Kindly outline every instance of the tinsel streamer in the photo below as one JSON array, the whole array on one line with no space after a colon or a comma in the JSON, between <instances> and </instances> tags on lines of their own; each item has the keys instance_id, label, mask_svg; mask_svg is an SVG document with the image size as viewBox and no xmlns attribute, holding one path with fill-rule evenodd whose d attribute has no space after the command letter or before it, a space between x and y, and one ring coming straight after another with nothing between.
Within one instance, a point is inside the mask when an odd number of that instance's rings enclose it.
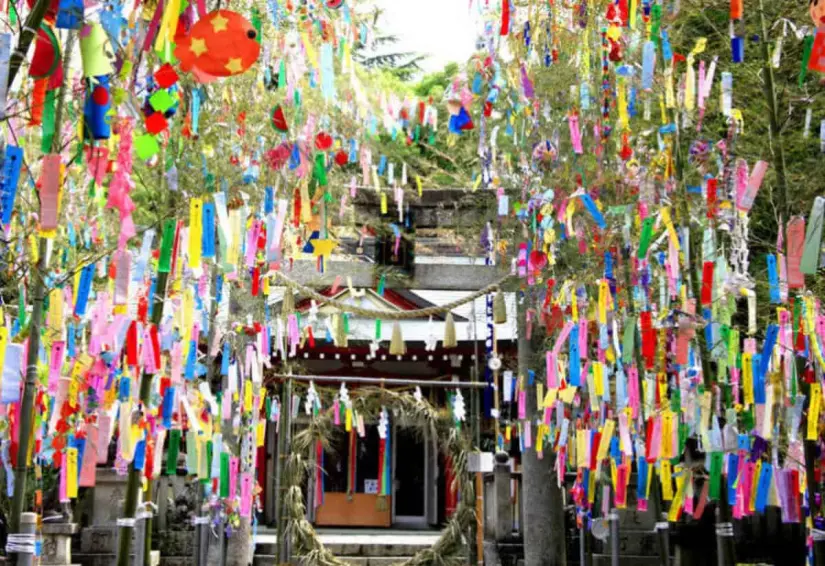
<instances>
[{"instance_id":1,"label":"tinsel streamer","mask_svg":"<svg viewBox=\"0 0 825 566\"><path fill-rule=\"evenodd\" d=\"M382 438L379 438L378 465L378 494L383 496L385 491L385 480L384 469L386 465L386 439Z\"/></svg>"},{"instance_id":2,"label":"tinsel streamer","mask_svg":"<svg viewBox=\"0 0 825 566\"><path fill-rule=\"evenodd\" d=\"M382 484L381 495L386 496L391 495L390 487L392 479L391 472L391 458L385 457L392 454L392 440L391 427L389 423L390 416L387 413L387 430L388 430L385 441L385 456L382 471Z\"/></svg>"},{"instance_id":3,"label":"tinsel streamer","mask_svg":"<svg viewBox=\"0 0 825 566\"><path fill-rule=\"evenodd\" d=\"M348 463L347 486L347 493L350 498L356 493L356 485L357 441L357 436L355 427L352 427L349 432L348 451Z\"/></svg>"},{"instance_id":4,"label":"tinsel streamer","mask_svg":"<svg viewBox=\"0 0 825 566\"><path fill-rule=\"evenodd\" d=\"M318 440L315 447L316 456L315 479L315 505L316 509L322 505L324 501L324 487L325 475L323 471L324 469L324 451L322 442Z\"/></svg>"},{"instance_id":5,"label":"tinsel streamer","mask_svg":"<svg viewBox=\"0 0 825 566\"><path fill-rule=\"evenodd\" d=\"M493 342L495 338L495 332L493 320L493 303L494 301L492 293L485 296L486 303L485 308L485 312L487 332L487 338L485 342L485 359L489 362L493 355ZM493 401L493 372L488 363L485 366L485 381L490 387L484 387L484 415L488 418L492 417Z\"/></svg>"}]
</instances>

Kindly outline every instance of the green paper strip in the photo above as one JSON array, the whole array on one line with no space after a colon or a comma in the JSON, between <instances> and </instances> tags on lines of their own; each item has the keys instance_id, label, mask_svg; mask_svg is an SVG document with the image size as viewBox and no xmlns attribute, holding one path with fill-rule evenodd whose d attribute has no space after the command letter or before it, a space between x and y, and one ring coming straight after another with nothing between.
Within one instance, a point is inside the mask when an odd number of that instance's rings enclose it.
<instances>
[{"instance_id":1,"label":"green paper strip","mask_svg":"<svg viewBox=\"0 0 825 566\"><path fill-rule=\"evenodd\" d=\"M382 323L380 319L376 319L375 324L375 339L380 341L381 339L381 325Z\"/></svg>"},{"instance_id":2,"label":"green paper strip","mask_svg":"<svg viewBox=\"0 0 825 566\"><path fill-rule=\"evenodd\" d=\"M20 284L18 295L18 320L20 328L25 328L27 320L26 315L26 295L24 286Z\"/></svg>"},{"instance_id":3,"label":"green paper strip","mask_svg":"<svg viewBox=\"0 0 825 566\"><path fill-rule=\"evenodd\" d=\"M654 217L648 217L643 222L642 230L639 247L637 255L637 259L643 259L647 254L652 238L654 222Z\"/></svg>"},{"instance_id":4,"label":"green paper strip","mask_svg":"<svg viewBox=\"0 0 825 566\"><path fill-rule=\"evenodd\" d=\"M169 273L171 269L171 262L176 226L176 221L172 219L168 219L164 224L160 255L158 267L158 273Z\"/></svg>"},{"instance_id":5,"label":"green paper strip","mask_svg":"<svg viewBox=\"0 0 825 566\"><path fill-rule=\"evenodd\" d=\"M632 365L635 343L636 325L636 321L635 317L630 317L625 322L622 347L622 363L627 366Z\"/></svg>"},{"instance_id":6,"label":"green paper strip","mask_svg":"<svg viewBox=\"0 0 825 566\"><path fill-rule=\"evenodd\" d=\"M220 497L225 498L229 496L229 477L230 461L229 454L225 453L221 453L220 458L221 458L220 471Z\"/></svg>"},{"instance_id":7,"label":"green paper strip","mask_svg":"<svg viewBox=\"0 0 825 566\"><path fill-rule=\"evenodd\" d=\"M800 271L804 274L812 275L816 273L819 266L823 228L822 224L825 219L825 198L821 197L816 197L808 220L803 254L800 266Z\"/></svg>"},{"instance_id":8,"label":"green paper strip","mask_svg":"<svg viewBox=\"0 0 825 566\"><path fill-rule=\"evenodd\" d=\"M721 484L721 475L723 460L723 452L713 452L711 455L710 482L709 493L709 498L712 500L717 500L720 498Z\"/></svg>"},{"instance_id":9,"label":"green paper strip","mask_svg":"<svg viewBox=\"0 0 825 566\"><path fill-rule=\"evenodd\" d=\"M800 88L803 87L807 75L809 63L812 52L814 41L814 36L808 34L803 41L803 55L798 84Z\"/></svg>"},{"instance_id":10,"label":"green paper strip","mask_svg":"<svg viewBox=\"0 0 825 566\"><path fill-rule=\"evenodd\" d=\"M167 475L175 475L177 470L177 462L179 451L181 435L181 431L176 429L170 431L168 448L167 452L166 471Z\"/></svg>"},{"instance_id":11,"label":"green paper strip","mask_svg":"<svg viewBox=\"0 0 825 566\"><path fill-rule=\"evenodd\" d=\"M42 153L51 153L55 130L56 93L56 89L48 90L46 94L42 119L42 126L41 149Z\"/></svg>"},{"instance_id":12,"label":"green paper strip","mask_svg":"<svg viewBox=\"0 0 825 566\"><path fill-rule=\"evenodd\" d=\"M314 177L322 187L327 186L326 161L324 153L316 153L315 160Z\"/></svg>"},{"instance_id":13,"label":"green paper strip","mask_svg":"<svg viewBox=\"0 0 825 566\"><path fill-rule=\"evenodd\" d=\"M205 484L210 482L210 474L211 466L213 455L213 444L211 440L208 440L206 444L206 459L205 470L198 470L204 472L202 476L199 478L201 483Z\"/></svg>"},{"instance_id":14,"label":"green paper strip","mask_svg":"<svg viewBox=\"0 0 825 566\"><path fill-rule=\"evenodd\" d=\"M739 348L739 331L732 328L729 333L728 348L728 358L727 363L728 367L732 368L736 367Z\"/></svg>"}]
</instances>

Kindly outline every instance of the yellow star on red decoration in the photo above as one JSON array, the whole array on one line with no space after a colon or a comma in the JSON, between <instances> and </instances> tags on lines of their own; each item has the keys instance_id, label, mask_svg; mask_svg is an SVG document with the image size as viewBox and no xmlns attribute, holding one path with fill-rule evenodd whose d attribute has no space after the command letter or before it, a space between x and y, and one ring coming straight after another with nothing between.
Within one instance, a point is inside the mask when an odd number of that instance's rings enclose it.
<instances>
[{"instance_id":1,"label":"yellow star on red decoration","mask_svg":"<svg viewBox=\"0 0 825 566\"><path fill-rule=\"evenodd\" d=\"M224 66L230 73L235 74L241 73L243 71L242 60L239 58L233 58Z\"/></svg>"},{"instance_id":2,"label":"yellow star on red decoration","mask_svg":"<svg viewBox=\"0 0 825 566\"><path fill-rule=\"evenodd\" d=\"M198 57L207 51L206 43L203 38L192 38L190 42L190 51Z\"/></svg>"},{"instance_id":3,"label":"yellow star on red decoration","mask_svg":"<svg viewBox=\"0 0 825 566\"><path fill-rule=\"evenodd\" d=\"M226 31L228 22L228 19L224 17L219 13L211 19L211 24L215 33L222 31Z\"/></svg>"}]
</instances>

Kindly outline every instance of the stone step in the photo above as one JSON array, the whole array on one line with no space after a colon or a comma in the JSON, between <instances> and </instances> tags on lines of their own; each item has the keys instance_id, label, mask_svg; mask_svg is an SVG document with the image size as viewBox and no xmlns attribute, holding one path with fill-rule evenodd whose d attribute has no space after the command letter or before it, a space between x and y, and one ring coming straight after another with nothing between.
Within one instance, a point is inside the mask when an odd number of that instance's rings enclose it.
<instances>
[{"instance_id":1,"label":"stone step","mask_svg":"<svg viewBox=\"0 0 825 566\"><path fill-rule=\"evenodd\" d=\"M391 557L412 556L422 550L429 548L441 537L439 532L414 534L396 533L390 531L381 534L351 533L346 534L324 533L319 533L319 538L326 548L335 555L341 557ZM276 538L272 533L258 534L255 552L260 555L274 555Z\"/></svg>"},{"instance_id":2,"label":"stone step","mask_svg":"<svg viewBox=\"0 0 825 566\"><path fill-rule=\"evenodd\" d=\"M619 560L619 566L659 566L660 562L658 556L628 555L620 555ZM611 566L611 556L602 554L593 554L593 566Z\"/></svg>"},{"instance_id":3,"label":"stone step","mask_svg":"<svg viewBox=\"0 0 825 566\"><path fill-rule=\"evenodd\" d=\"M111 566L116 563L117 557L115 553L90 553L72 552L72 561L79 566ZM163 560L168 560L168 558L161 559L158 551L152 551L152 564L155 566L180 566L190 566L186 563L173 563L165 564ZM130 555L130 564L134 563L134 555Z\"/></svg>"},{"instance_id":4,"label":"stone step","mask_svg":"<svg viewBox=\"0 0 825 566\"><path fill-rule=\"evenodd\" d=\"M345 556L336 556L352 566L390 566L407 561L411 556L374 557ZM278 566L278 561L274 555L268 555L256 554L253 560L253 566ZM641 566L647 566L645 563Z\"/></svg>"}]
</instances>

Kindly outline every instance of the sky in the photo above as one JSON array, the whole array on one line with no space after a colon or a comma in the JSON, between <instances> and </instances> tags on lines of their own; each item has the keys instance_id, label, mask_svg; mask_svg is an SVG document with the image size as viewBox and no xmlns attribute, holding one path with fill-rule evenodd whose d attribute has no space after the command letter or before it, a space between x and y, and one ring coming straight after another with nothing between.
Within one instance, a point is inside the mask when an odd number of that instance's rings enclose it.
<instances>
[{"instance_id":1,"label":"sky","mask_svg":"<svg viewBox=\"0 0 825 566\"><path fill-rule=\"evenodd\" d=\"M474 52L474 48L477 37L477 29L475 9L471 17L467 0L379 0L375 3L385 11L379 23L380 32L396 35L400 40L393 48L402 51L411 51L431 55L420 64L425 73L441 70L448 62L465 62Z\"/></svg>"}]
</instances>

